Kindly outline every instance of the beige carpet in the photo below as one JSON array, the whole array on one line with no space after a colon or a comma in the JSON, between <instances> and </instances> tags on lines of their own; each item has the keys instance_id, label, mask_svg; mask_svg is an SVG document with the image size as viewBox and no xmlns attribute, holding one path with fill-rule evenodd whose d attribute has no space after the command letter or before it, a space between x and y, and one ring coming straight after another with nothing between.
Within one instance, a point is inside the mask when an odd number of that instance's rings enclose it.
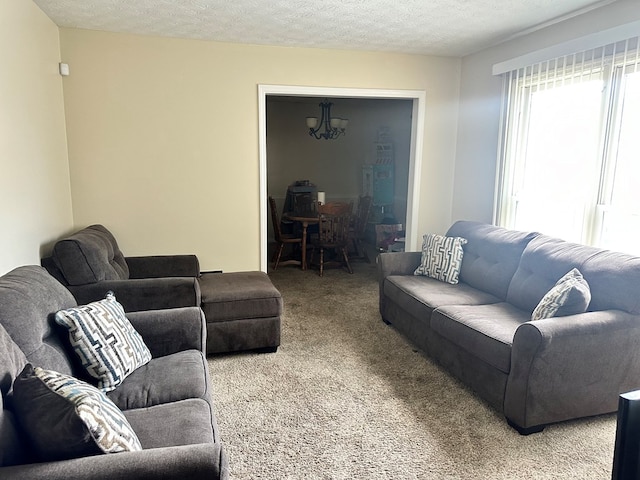
<instances>
[{"instance_id":1,"label":"beige carpet","mask_svg":"<svg viewBox=\"0 0 640 480\"><path fill-rule=\"evenodd\" d=\"M222 439L229 455L232 479L606 479L610 478L616 422L615 414L549 426L541 433L523 437L507 426L505 419L421 353L415 352L409 342L380 320L374 264L356 263L354 276L339 270L329 270L322 279L313 271L303 272L294 267L284 267L269 275L284 296L285 308L282 327L282 345L276 354L239 354L209 358L214 387L214 401Z\"/></svg>"}]
</instances>

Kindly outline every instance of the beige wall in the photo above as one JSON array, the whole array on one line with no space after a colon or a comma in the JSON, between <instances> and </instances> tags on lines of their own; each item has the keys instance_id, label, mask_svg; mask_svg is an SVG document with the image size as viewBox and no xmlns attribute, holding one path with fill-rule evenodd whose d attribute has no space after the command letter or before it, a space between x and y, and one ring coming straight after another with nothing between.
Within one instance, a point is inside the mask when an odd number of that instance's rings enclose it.
<instances>
[{"instance_id":1,"label":"beige wall","mask_svg":"<svg viewBox=\"0 0 640 480\"><path fill-rule=\"evenodd\" d=\"M376 53L255 46L137 36L61 28L62 59L70 65L72 75L64 80L64 85L74 219L76 227L101 222L113 231L126 255L191 252L199 255L203 269L219 268L229 271L259 268L259 231L258 84L426 90L425 138L418 231L443 231L450 225L460 66L459 59Z\"/></svg>"},{"instance_id":2,"label":"beige wall","mask_svg":"<svg viewBox=\"0 0 640 480\"><path fill-rule=\"evenodd\" d=\"M493 65L516 57L635 21L640 20L640 5L638 0L619 0L613 3L571 19L463 58L462 70L455 182L452 211L453 219L468 219L488 222L492 221L496 161L498 144L502 79L491 74Z\"/></svg>"},{"instance_id":3,"label":"beige wall","mask_svg":"<svg viewBox=\"0 0 640 480\"><path fill-rule=\"evenodd\" d=\"M58 63L60 59L58 29L32 1L16 0L3 0L0 4L0 117L0 221L2 233L0 237L0 275L23 264L39 264L41 253L47 253L48 244L72 228L72 217L62 92L62 80L58 73Z\"/></svg>"},{"instance_id":4,"label":"beige wall","mask_svg":"<svg viewBox=\"0 0 640 480\"><path fill-rule=\"evenodd\" d=\"M493 63L577 37L640 19L636 0L621 0L576 18L462 59L363 52L266 47L146 37L58 28L30 1L6 0L0 4L0 132L0 209L3 234L0 240L0 274L22 264L37 263L55 239L73 229L101 221L114 231L127 254L194 252L200 256L204 269L242 270L259 267L258 129L257 84L426 90L423 167L421 176L417 234L428 231L444 231L453 219L462 218L490 221L499 113L500 80L490 75ZM56 71L60 57L71 66L71 76L63 80Z\"/></svg>"}]
</instances>

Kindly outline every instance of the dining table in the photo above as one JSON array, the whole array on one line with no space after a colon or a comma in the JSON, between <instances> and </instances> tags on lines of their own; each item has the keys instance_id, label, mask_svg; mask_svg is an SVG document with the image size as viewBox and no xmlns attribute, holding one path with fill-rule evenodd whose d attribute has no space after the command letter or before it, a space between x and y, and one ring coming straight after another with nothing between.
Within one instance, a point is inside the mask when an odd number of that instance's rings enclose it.
<instances>
[{"instance_id":1,"label":"dining table","mask_svg":"<svg viewBox=\"0 0 640 480\"><path fill-rule=\"evenodd\" d=\"M307 239L307 231L309 225L317 224L319 220L317 212L301 213L290 212L292 213L283 213L283 220L300 223L302 227L301 258L301 269L306 271L307 267L306 255Z\"/></svg>"}]
</instances>

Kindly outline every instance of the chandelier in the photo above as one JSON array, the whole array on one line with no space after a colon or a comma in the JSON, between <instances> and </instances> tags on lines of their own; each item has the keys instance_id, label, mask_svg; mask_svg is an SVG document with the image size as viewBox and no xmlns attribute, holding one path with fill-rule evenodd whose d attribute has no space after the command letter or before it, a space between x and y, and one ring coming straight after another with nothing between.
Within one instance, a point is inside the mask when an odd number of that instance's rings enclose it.
<instances>
[{"instance_id":1,"label":"chandelier","mask_svg":"<svg viewBox=\"0 0 640 480\"><path fill-rule=\"evenodd\" d=\"M318 105L321 107L321 117L319 123L317 117L306 117L306 124L309 129L309 135L313 136L317 139L336 139L346 133L346 128L349 120L336 117L331 118L331 109L332 103L326 99Z\"/></svg>"}]
</instances>

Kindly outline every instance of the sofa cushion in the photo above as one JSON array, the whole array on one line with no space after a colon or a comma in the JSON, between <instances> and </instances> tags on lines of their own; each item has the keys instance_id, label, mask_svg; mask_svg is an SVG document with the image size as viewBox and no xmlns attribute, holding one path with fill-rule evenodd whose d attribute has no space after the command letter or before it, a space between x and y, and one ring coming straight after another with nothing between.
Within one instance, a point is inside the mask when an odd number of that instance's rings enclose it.
<instances>
[{"instance_id":1,"label":"sofa cushion","mask_svg":"<svg viewBox=\"0 0 640 480\"><path fill-rule=\"evenodd\" d=\"M530 319L530 312L518 309L506 302L487 305L453 305L441 307L434 311L431 320L431 328L439 334L468 353L505 373L509 373L511 364L511 348L515 332L518 327Z\"/></svg>"},{"instance_id":2,"label":"sofa cushion","mask_svg":"<svg viewBox=\"0 0 640 480\"><path fill-rule=\"evenodd\" d=\"M125 259L113 235L103 225L93 225L57 242L54 246L52 254L53 261L60 271L69 285L81 285L99 282L105 280L120 280L129 278L129 270Z\"/></svg>"},{"instance_id":3,"label":"sofa cushion","mask_svg":"<svg viewBox=\"0 0 640 480\"><path fill-rule=\"evenodd\" d=\"M205 443L210 443L217 439L216 425L211 406L205 401L201 399L187 399L179 401L145 408L126 410L123 413L138 436L143 449L160 448L170 446L187 445Z\"/></svg>"},{"instance_id":4,"label":"sofa cushion","mask_svg":"<svg viewBox=\"0 0 640 480\"><path fill-rule=\"evenodd\" d=\"M99 454L141 450L141 445L135 433L122 413L102 392L87 383L70 376L32 366L28 364L14 383L14 407L19 420L37 453L42 460L49 461Z\"/></svg>"},{"instance_id":5,"label":"sofa cushion","mask_svg":"<svg viewBox=\"0 0 640 480\"><path fill-rule=\"evenodd\" d=\"M414 275L423 275L441 281L452 284L457 284L459 276L461 264L463 257L463 245L467 243L466 239L459 237L447 237L440 235L433 234L423 235L421 262L414 272Z\"/></svg>"},{"instance_id":6,"label":"sofa cushion","mask_svg":"<svg viewBox=\"0 0 640 480\"><path fill-rule=\"evenodd\" d=\"M210 273L203 274L199 279L202 307L206 317L207 323L216 322L223 322L231 320L268 317L279 317L282 312L282 301L281 294L275 287L266 273L258 271L246 271L248 272Z\"/></svg>"},{"instance_id":7,"label":"sofa cushion","mask_svg":"<svg viewBox=\"0 0 640 480\"><path fill-rule=\"evenodd\" d=\"M622 310L635 315L640 315L640 297L637 293L640 282L640 257L633 256L623 253L603 250L598 252L585 261L580 270L591 288L592 299L588 310L597 311L613 309Z\"/></svg>"},{"instance_id":8,"label":"sofa cushion","mask_svg":"<svg viewBox=\"0 0 640 480\"><path fill-rule=\"evenodd\" d=\"M130 374L139 367L147 363L151 358L151 354L140 334L136 331L127 318L123 308L117 301L113 292L108 292L105 299L85 305L58 311L55 316L56 322L68 329L70 342L89 375L98 380L98 388L106 392L114 389Z\"/></svg>"},{"instance_id":9,"label":"sofa cushion","mask_svg":"<svg viewBox=\"0 0 640 480\"><path fill-rule=\"evenodd\" d=\"M208 368L203 352L196 350L185 350L170 355L154 358L147 364L139 368L126 378L115 390L108 392L108 397L120 408L124 410L147 407L155 405L173 402L189 398L197 398L210 399Z\"/></svg>"},{"instance_id":10,"label":"sofa cushion","mask_svg":"<svg viewBox=\"0 0 640 480\"><path fill-rule=\"evenodd\" d=\"M544 235L540 235L531 241L524 251L518 268L510 284L507 296L507 301L521 309L532 312L544 296L564 274L577 267L584 274L583 264L601 250L593 247L568 242ZM584 277L591 287L592 295L594 290L590 278Z\"/></svg>"},{"instance_id":11,"label":"sofa cushion","mask_svg":"<svg viewBox=\"0 0 640 480\"><path fill-rule=\"evenodd\" d=\"M578 269L574 268L562 277L558 281L545 295L541 300L532 313L531 320L537 320L546 318L573 315L585 312L589 304L591 297L589 286L581 274Z\"/></svg>"},{"instance_id":12,"label":"sofa cushion","mask_svg":"<svg viewBox=\"0 0 640 480\"><path fill-rule=\"evenodd\" d=\"M11 339L4 328L0 324L0 466L5 466L23 463L27 462L27 449L11 408L9 395L12 390L13 383L27 363L25 355Z\"/></svg>"},{"instance_id":13,"label":"sofa cushion","mask_svg":"<svg viewBox=\"0 0 640 480\"><path fill-rule=\"evenodd\" d=\"M414 317L429 322L433 310L444 305L471 305L496 303L500 301L497 297L463 283L452 285L428 277L407 275L392 275L385 278L383 294Z\"/></svg>"},{"instance_id":14,"label":"sofa cushion","mask_svg":"<svg viewBox=\"0 0 640 480\"><path fill-rule=\"evenodd\" d=\"M0 396L0 467L24 464L25 463L30 463L36 460L29 455L32 453L14 414L13 409L7 408L6 399Z\"/></svg>"},{"instance_id":15,"label":"sofa cushion","mask_svg":"<svg viewBox=\"0 0 640 480\"><path fill-rule=\"evenodd\" d=\"M28 362L26 357L22 351L9 336L4 327L0 323L0 394L4 397L8 396L12 389L14 381Z\"/></svg>"},{"instance_id":16,"label":"sofa cushion","mask_svg":"<svg viewBox=\"0 0 640 480\"><path fill-rule=\"evenodd\" d=\"M468 242L463 246L464 251L459 280L481 290L488 292L502 300L506 298L509 285L514 274L518 267L523 250L537 234L521 232L471 221L458 221L453 224L446 233L447 236L457 236L465 238Z\"/></svg>"},{"instance_id":17,"label":"sofa cushion","mask_svg":"<svg viewBox=\"0 0 640 480\"><path fill-rule=\"evenodd\" d=\"M25 355L29 362L48 369L71 374L74 369L75 359L68 357L67 350L66 335L53 319L55 312L61 309L72 307L76 305L74 298L66 288L47 273L45 269L39 266L22 266L0 277L0 321L7 333Z\"/></svg>"}]
</instances>

